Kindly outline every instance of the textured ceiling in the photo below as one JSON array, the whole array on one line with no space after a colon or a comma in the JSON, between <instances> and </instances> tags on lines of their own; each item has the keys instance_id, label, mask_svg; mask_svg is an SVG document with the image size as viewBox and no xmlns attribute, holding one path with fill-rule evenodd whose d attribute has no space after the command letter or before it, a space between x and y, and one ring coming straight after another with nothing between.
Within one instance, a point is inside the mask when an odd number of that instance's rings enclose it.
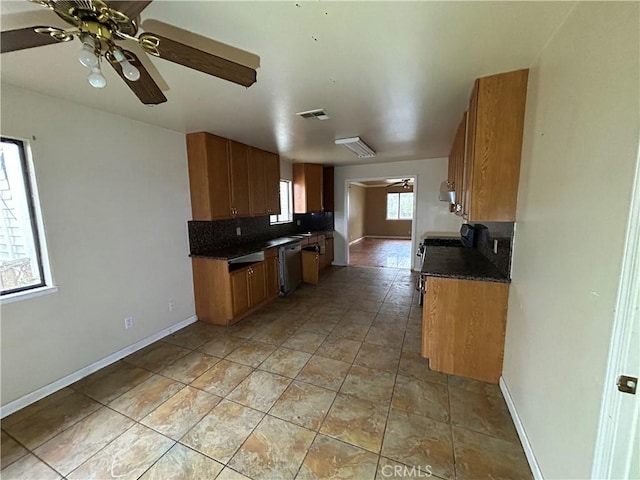
<instances>
[{"instance_id":1,"label":"textured ceiling","mask_svg":"<svg viewBox=\"0 0 640 480\"><path fill-rule=\"evenodd\" d=\"M476 77L528 67L569 11L574 2L197 2L155 0L142 14L142 20L152 19L171 24L252 53L259 57L258 82L248 89L159 59L151 60L168 87L166 104L152 107L142 106L111 69L104 69L109 85L103 90L92 89L86 81L87 70L77 62L78 41L4 54L1 59L1 81L91 107L181 132L207 131L278 153L297 162L351 164L445 157ZM1 1L2 30L41 23L60 25L53 13L27 1ZM343 147L334 145L334 139L358 135L379 154L373 159L360 159ZM330 114L330 121L303 120L294 113L322 107Z\"/></svg>"}]
</instances>

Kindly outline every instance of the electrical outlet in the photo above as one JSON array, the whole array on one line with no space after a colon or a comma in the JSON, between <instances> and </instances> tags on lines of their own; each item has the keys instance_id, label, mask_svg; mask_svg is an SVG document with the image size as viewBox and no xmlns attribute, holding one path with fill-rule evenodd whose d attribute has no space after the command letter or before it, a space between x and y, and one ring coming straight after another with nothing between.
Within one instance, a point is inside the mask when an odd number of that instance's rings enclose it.
<instances>
[{"instance_id":1,"label":"electrical outlet","mask_svg":"<svg viewBox=\"0 0 640 480\"><path fill-rule=\"evenodd\" d=\"M171 300L169 303L169 311L174 311L176 306L176 304L175 300Z\"/></svg>"},{"instance_id":2,"label":"electrical outlet","mask_svg":"<svg viewBox=\"0 0 640 480\"><path fill-rule=\"evenodd\" d=\"M125 329L129 329L133 327L134 326L134 322L133 317L129 316L130 317L125 317L124 321Z\"/></svg>"},{"instance_id":3,"label":"electrical outlet","mask_svg":"<svg viewBox=\"0 0 640 480\"><path fill-rule=\"evenodd\" d=\"M496 239L494 239L493 244L493 250L494 254L497 254L498 252L498 240Z\"/></svg>"},{"instance_id":4,"label":"electrical outlet","mask_svg":"<svg viewBox=\"0 0 640 480\"><path fill-rule=\"evenodd\" d=\"M236 234L237 236L241 236L241 227L237 227L236 230Z\"/></svg>"},{"instance_id":5,"label":"electrical outlet","mask_svg":"<svg viewBox=\"0 0 640 480\"><path fill-rule=\"evenodd\" d=\"M301 224L301 220L297 220L296 223L297 226L300 226Z\"/></svg>"}]
</instances>

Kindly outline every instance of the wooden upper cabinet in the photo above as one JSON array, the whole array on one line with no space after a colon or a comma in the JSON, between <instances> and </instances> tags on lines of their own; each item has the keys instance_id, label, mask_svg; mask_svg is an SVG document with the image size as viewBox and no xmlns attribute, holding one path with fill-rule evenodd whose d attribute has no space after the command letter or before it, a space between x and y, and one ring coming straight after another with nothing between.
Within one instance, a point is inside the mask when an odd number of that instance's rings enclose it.
<instances>
[{"instance_id":1,"label":"wooden upper cabinet","mask_svg":"<svg viewBox=\"0 0 640 480\"><path fill-rule=\"evenodd\" d=\"M267 210L270 215L281 214L280 197L280 160L278 155L270 152L264 152L266 188L266 200Z\"/></svg>"},{"instance_id":2,"label":"wooden upper cabinet","mask_svg":"<svg viewBox=\"0 0 640 480\"><path fill-rule=\"evenodd\" d=\"M234 210L235 216L250 216L249 181L249 146L233 141L229 141L229 151L230 161L229 163L231 191L231 206Z\"/></svg>"},{"instance_id":3,"label":"wooden upper cabinet","mask_svg":"<svg viewBox=\"0 0 640 480\"><path fill-rule=\"evenodd\" d=\"M449 186L453 188L455 192L455 204L454 212L458 215L462 215L463 207L463 187L465 151L466 119L467 117L466 111L457 129L451 149L449 157L448 180Z\"/></svg>"},{"instance_id":4,"label":"wooden upper cabinet","mask_svg":"<svg viewBox=\"0 0 640 480\"><path fill-rule=\"evenodd\" d=\"M476 79L469 107L465 177L464 181L468 186L463 204L466 209L465 216L469 221L500 221L511 222L515 220L527 87L528 69L511 72Z\"/></svg>"},{"instance_id":5,"label":"wooden upper cabinet","mask_svg":"<svg viewBox=\"0 0 640 480\"><path fill-rule=\"evenodd\" d=\"M232 216L230 197L229 166L228 159L228 140L204 132L187 135L187 147L192 214L193 220L214 220L228 218Z\"/></svg>"},{"instance_id":6,"label":"wooden upper cabinet","mask_svg":"<svg viewBox=\"0 0 640 480\"><path fill-rule=\"evenodd\" d=\"M266 152L256 148L249 148L249 185L250 207L250 212L252 216L263 216L268 215L267 198L266 167Z\"/></svg>"},{"instance_id":7,"label":"wooden upper cabinet","mask_svg":"<svg viewBox=\"0 0 640 480\"><path fill-rule=\"evenodd\" d=\"M293 164L293 171L294 209L294 213L304 213L319 212L323 211L323 169L322 165L314 164Z\"/></svg>"},{"instance_id":8,"label":"wooden upper cabinet","mask_svg":"<svg viewBox=\"0 0 640 480\"><path fill-rule=\"evenodd\" d=\"M323 169L323 208L325 212L335 212L334 197L334 166L324 166Z\"/></svg>"}]
</instances>

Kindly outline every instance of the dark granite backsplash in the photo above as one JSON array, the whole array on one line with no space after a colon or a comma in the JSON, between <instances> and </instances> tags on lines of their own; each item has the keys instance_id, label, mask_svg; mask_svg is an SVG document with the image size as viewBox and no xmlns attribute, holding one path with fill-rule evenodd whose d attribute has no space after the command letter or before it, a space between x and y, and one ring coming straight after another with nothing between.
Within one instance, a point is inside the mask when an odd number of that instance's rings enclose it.
<instances>
[{"instance_id":1,"label":"dark granite backsplash","mask_svg":"<svg viewBox=\"0 0 640 480\"><path fill-rule=\"evenodd\" d=\"M321 230L333 230L333 212L314 214L294 214L294 222L285 224L271 225L269 216L231 219L216 221L189 221L188 226L190 253L194 255L204 255L211 251L235 246L248 244L308 231ZM241 230L241 236L235 233L238 226ZM300 226L296 224L300 219Z\"/></svg>"},{"instance_id":2,"label":"dark granite backsplash","mask_svg":"<svg viewBox=\"0 0 640 480\"><path fill-rule=\"evenodd\" d=\"M501 273L510 278L511 261L513 244L514 230L514 223L506 222L487 222L482 224L474 224L475 228L480 230L476 231L477 247L481 254L487 258ZM498 240L498 253L494 254L493 247L494 240Z\"/></svg>"}]
</instances>

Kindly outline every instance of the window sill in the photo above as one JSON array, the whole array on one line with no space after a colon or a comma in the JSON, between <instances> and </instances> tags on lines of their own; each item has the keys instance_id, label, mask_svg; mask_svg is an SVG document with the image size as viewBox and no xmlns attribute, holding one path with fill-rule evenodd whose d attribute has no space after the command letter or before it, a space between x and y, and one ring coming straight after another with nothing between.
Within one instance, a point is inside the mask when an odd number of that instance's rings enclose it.
<instances>
[{"instance_id":1,"label":"window sill","mask_svg":"<svg viewBox=\"0 0 640 480\"><path fill-rule=\"evenodd\" d=\"M41 296L55 293L59 290L57 286L46 286L19 292L0 296L0 305L2 305L24 300Z\"/></svg>"}]
</instances>

